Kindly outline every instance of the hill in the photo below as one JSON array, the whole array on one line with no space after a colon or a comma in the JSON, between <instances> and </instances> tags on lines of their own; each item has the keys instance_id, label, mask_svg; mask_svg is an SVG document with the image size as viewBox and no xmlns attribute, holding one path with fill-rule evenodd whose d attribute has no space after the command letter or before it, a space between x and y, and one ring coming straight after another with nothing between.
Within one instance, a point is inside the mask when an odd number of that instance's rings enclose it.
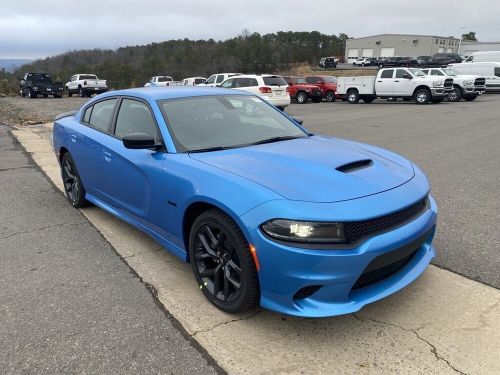
<instances>
[{"instance_id":1,"label":"hill","mask_svg":"<svg viewBox=\"0 0 500 375\"><path fill-rule=\"evenodd\" d=\"M17 68L25 64L27 64L31 63L34 59L0 59L0 70L4 69L7 72L12 72Z\"/></svg>"}]
</instances>

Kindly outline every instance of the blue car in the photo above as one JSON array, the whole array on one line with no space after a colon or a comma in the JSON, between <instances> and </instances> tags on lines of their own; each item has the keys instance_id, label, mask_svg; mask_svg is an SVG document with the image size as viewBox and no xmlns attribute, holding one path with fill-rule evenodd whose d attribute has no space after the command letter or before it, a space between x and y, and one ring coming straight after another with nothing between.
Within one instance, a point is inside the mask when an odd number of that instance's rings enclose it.
<instances>
[{"instance_id":1,"label":"blue car","mask_svg":"<svg viewBox=\"0 0 500 375\"><path fill-rule=\"evenodd\" d=\"M295 120L255 95L246 92L217 88L174 87L121 90L106 93L89 100L79 111L61 115L56 119L53 130L54 145L68 201L77 209L91 202L151 236L173 254L190 264L201 290L210 302L226 312L235 313L258 305L285 314L308 317L324 317L354 312L405 287L422 274L435 254L432 242L436 227L437 209L427 178L417 166L401 156L374 146L310 133Z\"/></svg>"}]
</instances>

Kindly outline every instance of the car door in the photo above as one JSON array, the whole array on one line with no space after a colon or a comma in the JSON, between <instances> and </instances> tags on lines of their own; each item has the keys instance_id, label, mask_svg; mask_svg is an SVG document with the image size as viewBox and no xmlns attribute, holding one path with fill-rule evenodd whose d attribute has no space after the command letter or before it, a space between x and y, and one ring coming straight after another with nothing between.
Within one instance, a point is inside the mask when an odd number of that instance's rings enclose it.
<instances>
[{"instance_id":1,"label":"car door","mask_svg":"<svg viewBox=\"0 0 500 375\"><path fill-rule=\"evenodd\" d=\"M393 95L393 89L394 81L393 77L395 69L386 69L381 72L381 73L379 77L377 78L376 83L376 91L377 95L382 96L389 95L389 96Z\"/></svg>"},{"instance_id":2,"label":"car door","mask_svg":"<svg viewBox=\"0 0 500 375\"><path fill-rule=\"evenodd\" d=\"M226 76L227 75L222 74L218 74L216 78L215 83L216 86L219 85L225 80Z\"/></svg>"},{"instance_id":3,"label":"car door","mask_svg":"<svg viewBox=\"0 0 500 375\"><path fill-rule=\"evenodd\" d=\"M160 235L164 235L163 217L162 213L166 205L165 193L163 189L163 174L162 169L166 153L164 149L126 149L122 140L125 135L136 133L147 133L154 137L158 145L162 142L156 121L148 103L136 98L124 97L118 105L118 109L115 116L113 136L107 138L103 145L102 161L104 166L105 182L104 193L108 204L144 225L153 226Z\"/></svg>"},{"instance_id":4,"label":"car door","mask_svg":"<svg viewBox=\"0 0 500 375\"><path fill-rule=\"evenodd\" d=\"M412 84L411 79L405 78L403 77L411 77L412 75L405 69L397 68L395 74L393 88L393 92L395 96L412 96Z\"/></svg>"},{"instance_id":5,"label":"car door","mask_svg":"<svg viewBox=\"0 0 500 375\"><path fill-rule=\"evenodd\" d=\"M110 136L111 120L113 116L118 99L116 98L107 98L85 108L79 123L70 131L70 137L69 150L75 162L84 187L88 193L101 200L105 197L103 193L103 178L102 145Z\"/></svg>"}]
</instances>

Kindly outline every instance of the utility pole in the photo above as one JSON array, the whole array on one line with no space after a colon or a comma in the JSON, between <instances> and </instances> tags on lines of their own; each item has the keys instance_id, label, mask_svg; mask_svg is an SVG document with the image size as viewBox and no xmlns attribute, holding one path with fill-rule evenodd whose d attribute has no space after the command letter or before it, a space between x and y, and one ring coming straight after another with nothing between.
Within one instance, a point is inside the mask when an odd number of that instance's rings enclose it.
<instances>
[{"instance_id":1,"label":"utility pole","mask_svg":"<svg viewBox=\"0 0 500 375\"><path fill-rule=\"evenodd\" d=\"M459 44L458 48L457 53L460 53L460 49L462 41L462 37L464 29L467 29L465 28L467 27L463 26L458 27L460 28L459 40Z\"/></svg>"}]
</instances>

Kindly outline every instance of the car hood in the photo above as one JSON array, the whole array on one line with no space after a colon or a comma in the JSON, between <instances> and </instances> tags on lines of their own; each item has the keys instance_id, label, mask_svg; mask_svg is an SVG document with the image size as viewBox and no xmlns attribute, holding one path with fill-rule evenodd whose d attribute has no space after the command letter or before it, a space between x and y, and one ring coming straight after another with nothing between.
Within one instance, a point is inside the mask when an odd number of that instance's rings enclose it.
<instances>
[{"instance_id":1,"label":"car hood","mask_svg":"<svg viewBox=\"0 0 500 375\"><path fill-rule=\"evenodd\" d=\"M287 199L314 202L332 202L349 200L379 193L402 185L414 177L414 171L412 165L407 159L388 151L372 146L349 141L321 136L311 136L311 137L214 152L191 153L190 157L203 163L222 169L266 187Z\"/></svg>"}]
</instances>

